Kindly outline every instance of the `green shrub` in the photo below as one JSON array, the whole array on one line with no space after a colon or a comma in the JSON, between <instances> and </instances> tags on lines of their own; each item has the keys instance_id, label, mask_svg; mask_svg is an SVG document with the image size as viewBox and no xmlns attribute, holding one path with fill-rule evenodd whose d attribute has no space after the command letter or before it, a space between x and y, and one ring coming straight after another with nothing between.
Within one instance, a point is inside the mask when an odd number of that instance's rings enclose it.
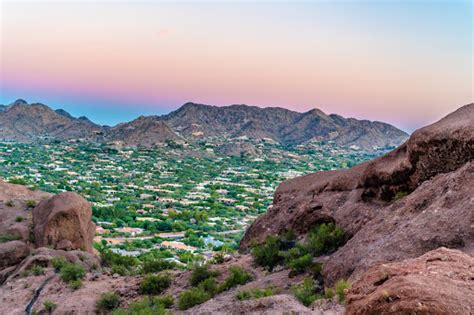
<instances>
[{"instance_id":1,"label":"green shrub","mask_svg":"<svg viewBox=\"0 0 474 315\"><path fill-rule=\"evenodd\" d=\"M28 182L24 179L20 177L16 177L14 178L10 178L8 181L9 183L14 184L20 185L24 185L24 186L28 184Z\"/></svg>"},{"instance_id":2,"label":"green shrub","mask_svg":"<svg viewBox=\"0 0 474 315\"><path fill-rule=\"evenodd\" d=\"M322 263L315 263L311 265L310 270L313 274L315 276L320 275L323 267Z\"/></svg>"},{"instance_id":3,"label":"green shrub","mask_svg":"<svg viewBox=\"0 0 474 315\"><path fill-rule=\"evenodd\" d=\"M217 292L217 283L215 278L214 277L210 277L205 280L201 281L198 286L201 289L205 291L211 295L212 296L214 296Z\"/></svg>"},{"instance_id":4,"label":"green shrub","mask_svg":"<svg viewBox=\"0 0 474 315\"><path fill-rule=\"evenodd\" d=\"M1 235L0 236L0 243L3 243L15 240L19 240L22 238L18 235L5 234Z\"/></svg>"},{"instance_id":5,"label":"green shrub","mask_svg":"<svg viewBox=\"0 0 474 315\"><path fill-rule=\"evenodd\" d=\"M15 222L22 222L24 219L24 217L22 216L18 216L15 218Z\"/></svg>"},{"instance_id":6,"label":"green shrub","mask_svg":"<svg viewBox=\"0 0 474 315\"><path fill-rule=\"evenodd\" d=\"M216 264L220 264L224 263L225 259L224 257L224 253L220 252L219 252L217 253L216 253L212 260L212 263Z\"/></svg>"},{"instance_id":7,"label":"green shrub","mask_svg":"<svg viewBox=\"0 0 474 315\"><path fill-rule=\"evenodd\" d=\"M120 304L120 297L114 292L106 292L105 294L104 292L96 303L96 309L98 313L107 313L117 308Z\"/></svg>"},{"instance_id":8,"label":"green shrub","mask_svg":"<svg viewBox=\"0 0 474 315\"><path fill-rule=\"evenodd\" d=\"M142 280L140 284L140 294L159 295L170 286L172 281L170 276L166 274L160 274L158 275L151 275L145 276Z\"/></svg>"},{"instance_id":9,"label":"green shrub","mask_svg":"<svg viewBox=\"0 0 474 315\"><path fill-rule=\"evenodd\" d=\"M210 270L208 265L196 265L193 269L191 274L190 283L192 286L196 286L203 281L207 279L212 277L216 277L218 274L218 272Z\"/></svg>"},{"instance_id":10,"label":"green shrub","mask_svg":"<svg viewBox=\"0 0 474 315\"><path fill-rule=\"evenodd\" d=\"M69 287L74 290L76 290L80 288L81 286L82 288L82 281L78 279L79 280L74 280L69 282Z\"/></svg>"},{"instance_id":11,"label":"green shrub","mask_svg":"<svg viewBox=\"0 0 474 315\"><path fill-rule=\"evenodd\" d=\"M62 270L60 269L65 266L68 262L64 257L58 256L56 256L51 259L51 264L56 271Z\"/></svg>"},{"instance_id":12,"label":"green shrub","mask_svg":"<svg viewBox=\"0 0 474 315\"><path fill-rule=\"evenodd\" d=\"M343 279L341 279L337 281L335 285L335 292L338 298L339 302L344 303L345 299L345 290L350 288L351 286L349 282Z\"/></svg>"},{"instance_id":13,"label":"green shrub","mask_svg":"<svg viewBox=\"0 0 474 315\"><path fill-rule=\"evenodd\" d=\"M271 287L267 287L269 288L258 288L246 290L238 291L236 295L237 300L242 300L257 299L274 295L275 293L273 288Z\"/></svg>"},{"instance_id":14,"label":"green shrub","mask_svg":"<svg viewBox=\"0 0 474 315\"><path fill-rule=\"evenodd\" d=\"M128 309L120 308L115 310L110 314L115 315L167 315L172 313L165 310L165 304L169 306L169 296L165 301L157 297L145 297L140 300L135 302L130 303Z\"/></svg>"},{"instance_id":15,"label":"green shrub","mask_svg":"<svg viewBox=\"0 0 474 315\"><path fill-rule=\"evenodd\" d=\"M129 275L130 273L129 269L123 265L113 265L111 269L111 271L114 275L115 273L120 275L123 276Z\"/></svg>"},{"instance_id":16,"label":"green shrub","mask_svg":"<svg viewBox=\"0 0 474 315\"><path fill-rule=\"evenodd\" d=\"M334 289L332 288L325 288L324 295L326 299L331 299L333 298L335 293L334 294Z\"/></svg>"},{"instance_id":17,"label":"green shrub","mask_svg":"<svg viewBox=\"0 0 474 315\"><path fill-rule=\"evenodd\" d=\"M308 306L312 304L318 297L315 290L315 284L313 279L309 278L305 278L303 282L298 284L294 285L291 290L293 294L303 305Z\"/></svg>"},{"instance_id":18,"label":"green shrub","mask_svg":"<svg viewBox=\"0 0 474 315\"><path fill-rule=\"evenodd\" d=\"M233 266L235 267L229 267L230 274L220 286L219 285L218 291L221 292L229 289L236 286L245 284L246 283L252 280L253 276L242 268Z\"/></svg>"},{"instance_id":19,"label":"green shrub","mask_svg":"<svg viewBox=\"0 0 474 315\"><path fill-rule=\"evenodd\" d=\"M314 256L318 256L331 253L335 251L343 244L344 240L344 231L334 223L323 223L318 226L311 231L309 235L307 243L307 247L310 253Z\"/></svg>"},{"instance_id":20,"label":"green shrub","mask_svg":"<svg viewBox=\"0 0 474 315\"><path fill-rule=\"evenodd\" d=\"M174 262L163 260L165 259L148 259L144 261L142 269L143 273L152 273L159 272L165 270L172 269L176 267L176 265Z\"/></svg>"},{"instance_id":21,"label":"green shrub","mask_svg":"<svg viewBox=\"0 0 474 315\"><path fill-rule=\"evenodd\" d=\"M164 308L171 308L174 304L174 300L173 296L169 295L162 295L154 297L152 299L153 304L159 304L163 305Z\"/></svg>"},{"instance_id":22,"label":"green shrub","mask_svg":"<svg viewBox=\"0 0 474 315\"><path fill-rule=\"evenodd\" d=\"M408 195L409 194L405 191L399 191L394 195L393 200L395 201L399 200Z\"/></svg>"},{"instance_id":23,"label":"green shrub","mask_svg":"<svg viewBox=\"0 0 474 315\"><path fill-rule=\"evenodd\" d=\"M288 262L287 266L293 271L297 273L301 273L305 271L311 266L313 262L313 257L309 254L307 254L300 257L294 259Z\"/></svg>"},{"instance_id":24,"label":"green shrub","mask_svg":"<svg viewBox=\"0 0 474 315\"><path fill-rule=\"evenodd\" d=\"M15 205L13 201L11 200L7 202L6 201L6 206L9 207L14 207Z\"/></svg>"},{"instance_id":25,"label":"green shrub","mask_svg":"<svg viewBox=\"0 0 474 315\"><path fill-rule=\"evenodd\" d=\"M179 297L178 300L177 306L179 310L185 310L196 305L201 304L205 302L211 298L211 295L207 292L200 288L192 288L190 289L182 292Z\"/></svg>"},{"instance_id":26,"label":"green shrub","mask_svg":"<svg viewBox=\"0 0 474 315\"><path fill-rule=\"evenodd\" d=\"M40 275L44 275L44 268L38 265L35 265L30 269L33 274L33 275L38 276Z\"/></svg>"},{"instance_id":27,"label":"green shrub","mask_svg":"<svg viewBox=\"0 0 474 315\"><path fill-rule=\"evenodd\" d=\"M272 271L274 267L283 262L283 258L280 254L281 240L276 236L272 235L268 235L264 243L260 244L252 244L251 252L255 263L260 266L266 267L270 271Z\"/></svg>"},{"instance_id":28,"label":"green shrub","mask_svg":"<svg viewBox=\"0 0 474 315\"><path fill-rule=\"evenodd\" d=\"M45 311L49 314L50 314L57 308L57 304L56 304L49 300L45 300L43 304Z\"/></svg>"},{"instance_id":29,"label":"green shrub","mask_svg":"<svg viewBox=\"0 0 474 315\"><path fill-rule=\"evenodd\" d=\"M26 200L25 202L27 207L32 208L34 208L36 205L37 204L35 200Z\"/></svg>"},{"instance_id":30,"label":"green shrub","mask_svg":"<svg viewBox=\"0 0 474 315\"><path fill-rule=\"evenodd\" d=\"M71 263L65 263L60 270L60 275L62 280L66 282L80 281L80 280L84 278L85 274L85 269L81 266L77 264Z\"/></svg>"},{"instance_id":31,"label":"green shrub","mask_svg":"<svg viewBox=\"0 0 474 315\"><path fill-rule=\"evenodd\" d=\"M101 260L103 265L115 270L115 272L124 275L132 274L133 268L138 265L139 262L137 258L129 256L123 256L113 252L109 249L105 247L99 248Z\"/></svg>"}]
</instances>

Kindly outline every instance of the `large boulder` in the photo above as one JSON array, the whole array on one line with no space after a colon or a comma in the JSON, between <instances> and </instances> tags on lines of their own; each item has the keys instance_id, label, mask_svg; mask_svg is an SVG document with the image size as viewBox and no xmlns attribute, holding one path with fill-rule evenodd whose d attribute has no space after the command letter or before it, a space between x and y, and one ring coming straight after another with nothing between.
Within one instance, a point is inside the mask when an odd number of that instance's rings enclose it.
<instances>
[{"instance_id":1,"label":"large boulder","mask_svg":"<svg viewBox=\"0 0 474 315\"><path fill-rule=\"evenodd\" d=\"M20 241L12 241L4 243L0 243L0 269L10 266L15 265L22 261L29 253L29 248L24 242Z\"/></svg>"},{"instance_id":2,"label":"large boulder","mask_svg":"<svg viewBox=\"0 0 474 315\"><path fill-rule=\"evenodd\" d=\"M91 220L92 212L90 204L83 198L76 193L68 192L63 192L39 203L33 211L33 216L35 243L37 247L45 247L62 248L64 244L68 244L68 249L77 249L92 252L92 244L95 231L95 226Z\"/></svg>"},{"instance_id":3,"label":"large boulder","mask_svg":"<svg viewBox=\"0 0 474 315\"><path fill-rule=\"evenodd\" d=\"M471 314L474 310L474 258L457 250L451 250L444 248L440 248L415 259L410 259L395 263L378 265L365 272L360 280L354 283L347 296L347 315L366 314Z\"/></svg>"}]
</instances>

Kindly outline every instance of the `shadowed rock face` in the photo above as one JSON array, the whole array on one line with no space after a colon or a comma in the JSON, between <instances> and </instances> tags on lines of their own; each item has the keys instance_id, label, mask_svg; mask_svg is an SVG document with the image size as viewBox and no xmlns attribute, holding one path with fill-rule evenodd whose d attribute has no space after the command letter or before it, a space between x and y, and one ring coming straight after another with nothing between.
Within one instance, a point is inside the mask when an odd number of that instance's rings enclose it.
<instances>
[{"instance_id":1,"label":"shadowed rock face","mask_svg":"<svg viewBox=\"0 0 474 315\"><path fill-rule=\"evenodd\" d=\"M289 229L294 230L303 237L313 225L322 222L334 221L346 231L346 244L328 258L323 271L324 279L330 284L341 278L350 277L354 280L371 265L415 257L441 246L461 249L472 254L474 246L474 204L473 200L474 174L474 103L463 107L434 124L416 131L405 144L384 156L346 170L321 172L285 181L278 188L274 196L273 207L250 226L241 243L241 249L245 250L253 238L261 242L268 234L279 234Z\"/></svg>"},{"instance_id":2,"label":"shadowed rock face","mask_svg":"<svg viewBox=\"0 0 474 315\"><path fill-rule=\"evenodd\" d=\"M66 249L77 249L92 252L92 242L95 231L95 226L91 221L92 211L88 202L76 193L66 192L52 197L39 203L33 211L33 215L35 242L37 247L42 247L51 246L55 248Z\"/></svg>"},{"instance_id":3,"label":"shadowed rock face","mask_svg":"<svg viewBox=\"0 0 474 315\"><path fill-rule=\"evenodd\" d=\"M474 309L474 292L473 288L474 270L474 259L460 251L440 248L415 259L409 259L395 263L379 265L370 269L362 275L361 279L354 283L347 296L347 314L351 315L362 314L461 314L471 314Z\"/></svg>"}]
</instances>

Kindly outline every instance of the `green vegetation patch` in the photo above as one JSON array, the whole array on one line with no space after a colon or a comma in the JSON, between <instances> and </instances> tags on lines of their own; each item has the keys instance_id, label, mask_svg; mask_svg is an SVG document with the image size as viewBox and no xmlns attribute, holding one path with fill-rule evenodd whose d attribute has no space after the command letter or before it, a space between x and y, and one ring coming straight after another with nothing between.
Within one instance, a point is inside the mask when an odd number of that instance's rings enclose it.
<instances>
[{"instance_id":1,"label":"green vegetation patch","mask_svg":"<svg viewBox=\"0 0 474 315\"><path fill-rule=\"evenodd\" d=\"M271 296L275 294L275 289L272 287L269 287L265 288L257 288L246 290L242 290L237 292L236 297L238 300L242 300L259 299L265 297Z\"/></svg>"},{"instance_id":2,"label":"green vegetation patch","mask_svg":"<svg viewBox=\"0 0 474 315\"><path fill-rule=\"evenodd\" d=\"M96 304L96 309L97 313L102 314L106 314L115 309L120 305L120 296L114 292L104 292L97 301Z\"/></svg>"},{"instance_id":3,"label":"green vegetation patch","mask_svg":"<svg viewBox=\"0 0 474 315\"><path fill-rule=\"evenodd\" d=\"M143 278L140 284L139 290L141 294L158 295L165 291L168 287L169 288L172 282L170 275L166 274L159 274L157 275L148 275Z\"/></svg>"},{"instance_id":4,"label":"green vegetation patch","mask_svg":"<svg viewBox=\"0 0 474 315\"><path fill-rule=\"evenodd\" d=\"M3 243L16 240L20 240L22 238L18 235L5 234L1 235L0 236L0 243Z\"/></svg>"}]
</instances>

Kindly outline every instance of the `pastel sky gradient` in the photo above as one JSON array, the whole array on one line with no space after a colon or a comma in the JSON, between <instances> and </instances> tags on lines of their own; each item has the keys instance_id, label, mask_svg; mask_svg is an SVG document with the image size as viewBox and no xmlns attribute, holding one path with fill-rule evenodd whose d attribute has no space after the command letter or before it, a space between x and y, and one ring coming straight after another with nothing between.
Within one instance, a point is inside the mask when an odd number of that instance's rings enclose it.
<instances>
[{"instance_id":1,"label":"pastel sky gradient","mask_svg":"<svg viewBox=\"0 0 474 315\"><path fill-rule=\"evenodd\" d=\"M221 2L54 1L48 2L0 1L0 104L9 104L18 98L45 103L55 108L64 108L76 116L85 115L98 123L111 124L132 119L141 114L164 114L189 101L215 105L244 104L263 106L279 106L301 111L317 107L328 113L389 122L409 132L436 120L460 106L473 101L473 5L471 1L393 1Z\"/></svg>"}]
</instances>

